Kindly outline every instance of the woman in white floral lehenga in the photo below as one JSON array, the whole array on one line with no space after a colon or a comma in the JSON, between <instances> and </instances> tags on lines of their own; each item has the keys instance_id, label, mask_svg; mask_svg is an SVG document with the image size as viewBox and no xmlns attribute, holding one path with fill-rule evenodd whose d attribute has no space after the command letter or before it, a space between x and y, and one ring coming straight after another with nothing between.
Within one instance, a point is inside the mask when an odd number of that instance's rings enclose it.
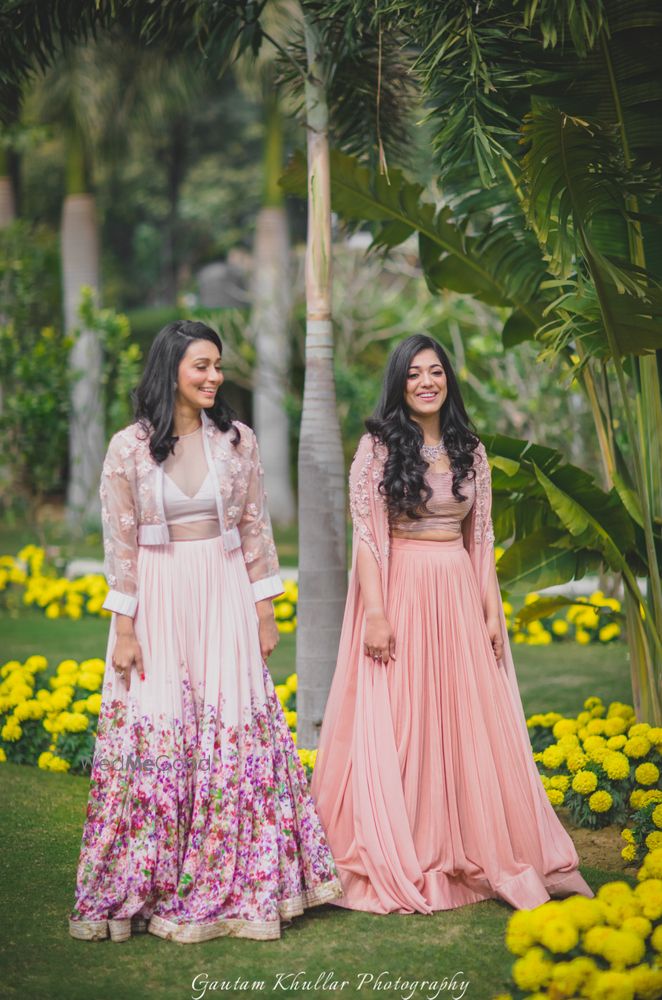
<instances>
[{"instance_id":1,"label":"woman in white floral lehenga","mask_svg":"<svg viewBox=\"0 0 662 1000\"><path fill-rule=\"evenodd\" d=\"M311 799L306 779L265 662L278 640L271 599L282 591L254 433L233 417L220 396L222 343L204 324L185 321L167 325L155 339L134 398L136 421L113 436L104 463L100 491L109 593L103 606L112 612L100 714L70 933L76 938L123 940L141 929L184 943L225 935L267 940L280 937L281 922L341 894L334 864Z\"/></svg>"}]
</instances>

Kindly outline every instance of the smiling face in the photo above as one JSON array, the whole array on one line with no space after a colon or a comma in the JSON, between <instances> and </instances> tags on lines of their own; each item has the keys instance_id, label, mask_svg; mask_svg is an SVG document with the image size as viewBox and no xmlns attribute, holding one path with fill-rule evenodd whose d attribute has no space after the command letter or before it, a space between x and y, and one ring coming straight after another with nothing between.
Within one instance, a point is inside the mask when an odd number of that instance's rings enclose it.
<instances>
[{"instance_id":1,"label":"smiling face","mask_svg":"<svg viewBox=\"0 0 662 1000\"><path fill-rule=\"evenodd\" d=\"M179 364L176 397L176 403L180 406L190 406L198 410L212 407L215 401L217 392L224 380L224 376L221 367L221 356L217 348L212 342L202 339L190 343Z\"/></svg>"},{"instance_id":2,"label":"smiling face","mask_svg":"<svg viewBox=\"0 0 662 1000\"><path fill-rule=\"evenodd\" d=\"M404 397L405 404L412 419L428 418L439 412L447 396L447 383L445 369L434 350L428 348L417 353L412 359L408 369Z\"/></svg>"}]
</instances>

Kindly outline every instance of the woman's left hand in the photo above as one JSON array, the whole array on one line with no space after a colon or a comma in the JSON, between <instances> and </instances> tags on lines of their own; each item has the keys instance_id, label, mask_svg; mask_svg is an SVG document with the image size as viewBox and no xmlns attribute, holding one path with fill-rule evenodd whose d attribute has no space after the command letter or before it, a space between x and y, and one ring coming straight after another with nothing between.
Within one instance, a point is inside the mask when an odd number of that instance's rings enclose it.
<instances>
[{"instance_id":1,"label":"woman's left hand","mask_svg":"<svg viewBox=\"0 0 662 1000\"><path fill-rule=\"evenodd\" d=\"M499 617L491 617L486 620L487 630L491 641L495 657L497 661L501 659L503 654L503 640L501 628L501 623Z\"/></svg>"},{"instance_id":2,"label":"woman's left hand","mask_svg":"<svg viewBox=\"0 0 662 1000\"><path fill-rule=\"evenodd\" d=\"M257 606L259 625L259 639L262 658L266 660L276 647L279 641L279 631L274 617L273 606L271 599L258 602Z\"/></svg>"}]
</instances>

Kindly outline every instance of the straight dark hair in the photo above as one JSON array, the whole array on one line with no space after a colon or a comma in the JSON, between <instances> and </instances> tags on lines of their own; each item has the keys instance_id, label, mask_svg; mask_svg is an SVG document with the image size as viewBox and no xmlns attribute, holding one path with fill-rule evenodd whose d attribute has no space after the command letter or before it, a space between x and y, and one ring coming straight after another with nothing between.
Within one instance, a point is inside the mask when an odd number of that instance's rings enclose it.
<instances>
[{"instance_id":1,"label":"straight dark hair","mask_svg":"<svg viewBox=\"0 0 662 1000\"><path fill-rule=\"evenodd\" d=\"M173 450L178 437L172 434L173 426L174 406L179 365L189 345L196 340L206 340L215 345L222 357L222 343L216 332L202 322L183 320L169 323L160 330L151 345L141 380L131 395L135 419L150 439L150 452L157 462L162 463ZM240 440L240 432L234 424L235 415L218 391L212 408L206 409L208 415L221 431L234 430L232 442L236 448Z\"/></svg>"},{"instance_id":2,"label":"straight dark hair","mask_svg":"<svg viewBox=\"0 0 662 1000\"><path fill-rule=\"evenodd\" d=\"M369 432L388 448L388 456L379 488L386 501L390 517L405 515L412 519L418 519L428 512L426 505L433 492L424 480L429 465L421 455L420 448L424 441L422 429L410 416L405 403L408 373L414 357L423 350L430 349L436 354L446 374L447 395L439 414L439 434L447 450L451 465L453 496L459 501L466 499L460 492L461 483L466 479L475 477L473 466L473 453L480 442L464 406L456 376L447 353L437 341L427 335L415 334L398 344L390 356L385 374L381 397L373 414L365 423Z\"/></svg>"}]
</instances>

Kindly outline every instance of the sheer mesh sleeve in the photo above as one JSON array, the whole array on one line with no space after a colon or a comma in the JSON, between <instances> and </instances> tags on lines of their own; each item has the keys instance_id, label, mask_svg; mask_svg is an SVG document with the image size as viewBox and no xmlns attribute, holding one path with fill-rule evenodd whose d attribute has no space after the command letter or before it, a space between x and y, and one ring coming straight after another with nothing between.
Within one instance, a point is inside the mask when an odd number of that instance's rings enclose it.
<instances>
[{"instance_id":1,"label":"sheer mesh sleeve","mask_svg":"<svg viewBox=\"0 0 662 1000\"><path fill-rule=\"evenodd\" d=\"M130 481L120 453L120 442L115 436L110 442L103 465L99 493L101 502L102 524L104 548L104 569L109 588L103 607L108 610L134 617L138 603L137 580L137 556L138 552L136 508Z\"/></svg>"},{"instance_id":2,"label":"sheer mesh sleeve","mask_svg":"<svg viewBox=\"0 0 662 1000\"><path fill-rule=\"evenodd\" d=\"M266 503L266 494L264 488L264 475L255 434L250 430L251 440L250 465L245 507L237 526L240 534L242 551L253 590L255 601L277 596L285 592L279 573L279 562L273 538L271 523Z\"/></svg>"},{"instance_id":3,"label":"sheer mesh sleeve","mask_svg":"<svg viewBox=\"0 0 662 1000\"><path fill-rule=\"evenodd\" d=\"M375 453L375 448L371 434L364 434L360 441L350 469L349 484L349 495L350 511L355 532L367 544L381 569L382 560L377 539L373 530L372 509L371 501L376 499L379 505L383 504L383 499L377 490L383 474L383 463Z\"/></svg>"},{"instance_id":4,"label":"sheer mesh sleeve","mask_svg":"<svg viewBox=\"0 0 662 1000\"><path fill-rule=\"evenodd\" d=\"M477 460L475 465L476 475L476 492L474 522L474 539L477 544L487 544L493 546L495 539L491 514L492 499L491 482L491 470L484 445L480 442L475 452Z\"/></svg>"}]
</instances>

